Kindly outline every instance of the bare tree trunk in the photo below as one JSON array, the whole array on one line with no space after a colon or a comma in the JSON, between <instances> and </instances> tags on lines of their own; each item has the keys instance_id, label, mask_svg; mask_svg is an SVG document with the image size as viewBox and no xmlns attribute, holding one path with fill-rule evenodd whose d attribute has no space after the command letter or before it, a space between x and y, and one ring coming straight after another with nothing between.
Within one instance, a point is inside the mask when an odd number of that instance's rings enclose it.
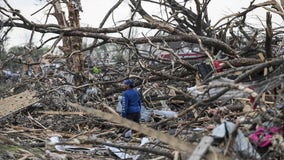
<instances>
[{"instance_id":1,"label":"bare tree trunk","mask_svg":"<svg viewBox=\"0 0 284 160\"><path fill-rule=\"evenodd\" d=\"M69 59L67 60L67 64L69 68L73 71L78 72L83 70L83 54L81 53L74 55L74 59L73 61L72 59L73 57L68 57L73 55L70 54L75 51L81 50L82 46L82 38L80 37L63 37L63 46L61 47L60 48ZM65 13L62 10L61 4L57 1L55 0L54 2L55 12L54 16L55 16L60 26L61 25L67 27L72 27L79 28L80 26L80 21L79 10L74 8L73 4L73 0L69 0L67 4L68 11L68 15L69 25L65 17ZM73 64L75 64L75 67L73 67Z\"/></svg>"},{"instance_id":2,"label":"bare tree trunk","mask_svg":"<svg viewBox=\"0 0 284 160\"><path fill-rule=\"evenodd\" d=\"M266 37L265 48L267 57L265 58L270 58L274 57L272 55L272 48L271 43L272 45L272 39L273 35L272 28L271 20L272 16L269 11L268 13L267 11L266 18L266 25L267 23L266 30Z\"/></svg>"},{"instance_id":3,"label":"bare tree trunk","mask_svg":"<svg viewBox=\"0 0 284 160\"><path fill-rule=\"evenodd\" d=\"M83 71L84 59L82 51L78 53L73 55L72 53L80 51L82 48L82 37L76 36L72 37L63 37L63 46L61 47L60 48L68 58L67 59L67 65L70 70L75 72L75 73ZM80 5L78 1L73 0L69 0L66 5L67 5L68 11L68 16L69 24L65 17L65 13L62 10L61 3L60 5L59 1L55 0L54 2L55 12L54 16L55 16L60 26L61 25L66 27L70 27L79 28L80 26L80 20L79 9L74 7L76 5ZM79 80L74 79L76 84L80 84Z\"/></svg>"},{"instance_id":4,"label":"bare tree trunk","mask_svg":"<svg viewBox=\"0 0 284 160\"><path fill-rule=\"evenodd\" d=\"M80 19L79 10L78 8L74 8L73 4L73 0L69 0L68 5L69 18L70 26L75 28L79 28L80 26ZM73 68L75 72L79 72L83 70L83 61L84 63L83 57L83 53L81 52L75 55L74 54L73 64L76 66ZM71 46L70 46L72 50L71 53L75 51L78 51L82 49L82 37L76 36L75 36L71 38ZM75 4L78 5L80 4Z\"/></svg>"}]
</instances>

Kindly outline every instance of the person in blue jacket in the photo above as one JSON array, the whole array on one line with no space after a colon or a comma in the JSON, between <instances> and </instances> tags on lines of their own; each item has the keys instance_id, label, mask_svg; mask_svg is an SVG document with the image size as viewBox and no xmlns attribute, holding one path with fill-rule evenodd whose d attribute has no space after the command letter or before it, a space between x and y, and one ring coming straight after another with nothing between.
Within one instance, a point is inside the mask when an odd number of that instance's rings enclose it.
<instances>
[{"instance_id":1,"label":"person in blue jacket","mask_svg":"<svg viewBox=\"0 0 284 160\"><path fill-rule=\"evenodd\" d=\"M135 85L133 81L128 79L123 82L123 87L125 90L122 94L122 98L121 103L122 107L121 116L128 119L138 123L140 122L141 103L141 97L139 93L134 87L134 85Z\"/></svg>"}]
</instances>

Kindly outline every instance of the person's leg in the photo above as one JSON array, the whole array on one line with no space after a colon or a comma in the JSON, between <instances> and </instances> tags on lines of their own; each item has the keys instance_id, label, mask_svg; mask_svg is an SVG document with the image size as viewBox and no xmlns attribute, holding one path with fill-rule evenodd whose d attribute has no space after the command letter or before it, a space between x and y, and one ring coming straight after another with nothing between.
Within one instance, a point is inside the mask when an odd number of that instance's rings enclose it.
<instances>
[{"instance_id":1,"label":"person's leg","mask_svg":"<svg viewBox=\"0 0 284 160\"><path fill-rule=\"evenodd\" d=\"M133 113L133 121L139 123L140 123L140 112L136 112L138 113Z\"/></svg>"},{"instance_id":2,"label":"person's leg","mask_svg":"<svg viewBox=\"0 0 284 160\"><path fill-rule=\"evenodd\" d=\"M134 120L132 120L138 123L140 123L141 114L142 113L138 112L134 114ZM141 137L145 137L145 135L140 132L136 132L132 133L134 134L138 137L143 138Z\"/></svg>"},{"instance_id":3,"label":"person's leg","mask_svg":"<svg viewBox=\"0 0 284 160\"><path fill-rule=\"evenodd\" d=\"M134 113L130 113L126 115L126 118L135 122L140 123L140 112L136 112Z\"/></svg>"},{"instance_id":4,"label":"person's leg","mask_svg":"<svg viewBox=\"0 0 284 160\"><path fill-rule=\"evenodd\" d=\"M131 113L126 115L126 118L137 123L140 123L140 113L138 112L136 113ZM130 128L129 131L128 129L126 133L125 131L125 138L130 138L132 135L132 131Z\"/></svg>"}]
</instances>

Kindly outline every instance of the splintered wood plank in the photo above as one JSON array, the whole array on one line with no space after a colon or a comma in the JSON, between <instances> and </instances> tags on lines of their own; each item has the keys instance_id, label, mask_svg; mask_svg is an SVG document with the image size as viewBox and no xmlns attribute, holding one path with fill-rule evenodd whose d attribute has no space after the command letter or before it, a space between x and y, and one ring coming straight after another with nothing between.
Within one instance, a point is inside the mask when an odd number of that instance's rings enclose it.
<instances>
[{"instance_id":1,"label":"splintered wood plank","mask_svg":"<svg viewBox=\"0 0 284 160\"><path fill-rule=\"evenodd\" d=\"M11 96L0 100L0 119L5 117L29 106L39 101L39 100L36 96L35 98L36 92L34 91L25 91L16 95Z\"/></svg>"},{"instance_id":2,"label":"splintered wood plank","mask_svg":"<svg viewBox=\"0 0 284 160\"><path fill-rule=\"evenodd\" d=\"M158 131L152 128L137 123L124 118L116 114L104 112L103 111L91 108L84 107L76 103L67 102L68 105L85 112L91 114L92 114L97 117L122 125L125 127L130 128L137 131L149 136L159 139L160 141L170 145L174 148L178 150L184 151L188 153L190 153L193 151L194 145L187 142L181 140L177 138L164 133Z\"/></svg>"},{"instance_id":3,"label":"splintered wood plank","mask_svg":"<svg viewBox=\"0 0 284 160\"><path fill-rule=\"evenodd\" d=\"M88 113L84 112L71 112L63 111L65 112L61 111L37 111L36 113L42 114L53 115L85 115Z\"/></svg>"},{"instance_id":4,"label":"splintered wood plank","mask_svg":"<svg viewBox=\"0 0 284 160\"><path fill-rule=\"evenodd\" d=\"M206 152L211 145L212 141L213 143L213 138L209 136L204 136L206 137L203 137L201 141L196 148L189 159L187 160L200 160L204 155L205 157Z\"/></svg>"}]
</instances>

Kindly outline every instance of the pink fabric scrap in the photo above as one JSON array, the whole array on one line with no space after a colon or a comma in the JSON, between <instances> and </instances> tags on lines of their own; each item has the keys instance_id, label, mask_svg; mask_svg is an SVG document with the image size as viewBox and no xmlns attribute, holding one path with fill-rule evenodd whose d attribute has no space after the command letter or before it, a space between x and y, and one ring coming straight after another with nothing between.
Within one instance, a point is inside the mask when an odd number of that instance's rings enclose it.
<instances>
[{"instance_id":1,"label":"pink fabric scrap","mask_svg":"<svg viewBox=\"0 0 284 160\"><path fill-rule=\"evenodd\" d=\"M272 127L268 130L265 128L261 126L257 127L255 132L249 135L249 138L252 143L257 145L258 147L262 148L267 146L272 143L271 142L271 141L273 134L280 133L278 134L283 134L284 132L284 130L277 127Z\"/></svg>"},{"instance_id":2,"label":"pink fabric scrap","mask_svg":"<svg viewBox=\"0 0 284 160\"><path fill-rule=\"evenodd\" d=\"M218 73L223 71L221 68L221 62L220 62L216 60L213 61L213 62L217 72Z\"/></svg>"}]
</instances>

